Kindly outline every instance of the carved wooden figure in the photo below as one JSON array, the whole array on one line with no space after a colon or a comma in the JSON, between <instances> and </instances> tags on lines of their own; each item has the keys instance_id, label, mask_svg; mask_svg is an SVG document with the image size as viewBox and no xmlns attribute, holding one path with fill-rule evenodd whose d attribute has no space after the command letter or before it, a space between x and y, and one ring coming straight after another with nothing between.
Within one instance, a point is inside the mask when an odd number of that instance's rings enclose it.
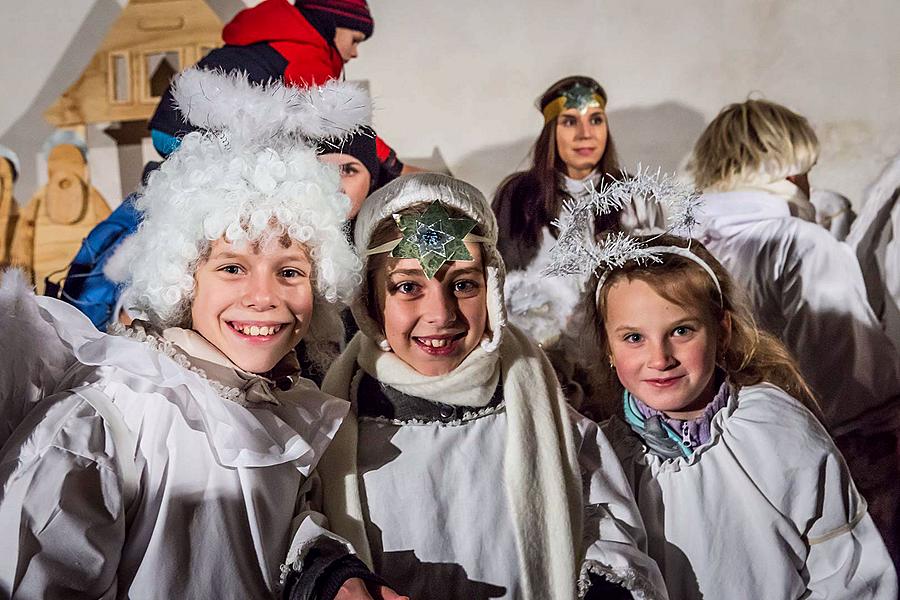
<instances>
[{"instance_id":1,"label":"carved wooden figure","mask_svg":"<svg viewBox=\"0 0 900 600\"><path fill-rule=\"evenodd\" d=\"M13 262L26 266L31 271L38 293L43 293L45 286L45 277L60 272L54 279L60 278L80 247L82 241L94 227L111 213L109 206L96 189L89 185L87 165L81 151L74 145L62 144L53 148L48 157L48 183L39 190L22 210L16 229L12 250Z\"/></svg>"},{"instance_id":2,"label":"carved wooden figure","mask_svg":"<svg viewBox=\"0 0 900 600\"><path fill-rule=\"evenodd\" d=\"M12 263L10 254L14 232L19 214L18 204L13 196L13 190L15 175L12 163L4 157L0 157L0 269Z\"/></svg>"}]
</instances>

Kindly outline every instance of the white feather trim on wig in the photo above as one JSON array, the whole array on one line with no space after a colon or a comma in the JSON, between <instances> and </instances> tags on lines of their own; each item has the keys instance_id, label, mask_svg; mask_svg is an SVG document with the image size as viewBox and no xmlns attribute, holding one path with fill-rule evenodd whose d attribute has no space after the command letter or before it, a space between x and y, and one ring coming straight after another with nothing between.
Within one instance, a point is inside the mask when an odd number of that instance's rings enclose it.
<instances>
[{"instance_id":1,"label":"white feather trim on wig","mask_svg":"<svg viewBox=\"0 0 900 600\"><path fill-rule=\"evenodd\" d=\"M304 90L274 82L259 87L248 83L245 75L191 69L179 76L174 85L175 99L192 123L212 129L186 134L180 145L151 177L134 204L143 216L138 231L117 249L105 272L115 281L125 283L124 297L158 326L186 326L194 290L194 273L212 241L223 238L231 242L266 242L286 235L307 247L314 265L315 307L307 343L314 356L316 345L339 342L342 334L336 301L348 302L359 282L359 261L346 239L343 228L351 202L340 190L340 175L333 166L321 163L307 140L307 136L346 134L369 122L370 112L367 95L356 86L332 81L324 87Z\"/></svg>"},{"instance_id":2,"label":"white feather trim on wig","mask_svg":"<svg viewBox=\"0 0 900 600\"><path fill-rule=\"evenodd\" d=\"M446 175L435 173L421 173L399 177L368 197L356 219L354 239L359 253L363 257L370 244L371 235L380 222L410 206L437 200L460 211L477 222L483 234L491 242L483 242L487 292L488 325L492 336L481 343L486 351L495 351L499 346L506 323L506 310L504 304L504 294L505 266L496 247L498 228L493 211L482 193L470 184ZM370 316L367 307L366 277L351 306L352 311L360 330L385 350L386 341L381 327Z\"/></svg>"},{"instance_id":3,"label":"white feather trim on wig","mask_svg":"<svg viewBox=\"0 0 900 600\"><path fill-rule=\"evenodd\" d=\"M225 132L229 143L266 142L274 137L289 134L298 134L313 138L341 138L357 131L360 127L371 125L371 102L365 90L356 84L331 80L319 87L300 88L273 81L261 85L249 84L246 73L238 71L227 74L220 70L211 71L192 69L182 73L174 83L172 93L185 119L197 127L214 132Z\"/></svg>"}]
</instances>

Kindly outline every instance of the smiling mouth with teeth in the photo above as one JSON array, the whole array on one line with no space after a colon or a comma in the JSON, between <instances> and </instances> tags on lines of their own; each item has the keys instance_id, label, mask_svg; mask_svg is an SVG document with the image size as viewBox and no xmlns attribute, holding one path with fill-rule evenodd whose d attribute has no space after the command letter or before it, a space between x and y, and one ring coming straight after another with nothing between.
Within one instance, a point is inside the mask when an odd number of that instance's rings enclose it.
<instances>
[{"instance_id":1,"label":"smiling mouth with teeth","mask_svg":"<svg viewBox=\"0 0 900 600\"><path fill-rule=\"evenodd\" d=\"M451 336L433 337L416 337L414 338L416 342L427 350L448 350L459 340L466 336L466 332L462 332Z\"/></svg>"},{"instance_id":2,"label":"smiling mouth with teeth","mask_svg":"<svg viewBox=\"0 0 900 600\"><path fill-rule=\"evenodd\" d=\"M265 337L273 335L279 332L282 328L284 324L280 324L269 326L247 325L239 325L236 323L229 323L232 329L241 334L253 337Z\"/></svg>"}]
</instances>

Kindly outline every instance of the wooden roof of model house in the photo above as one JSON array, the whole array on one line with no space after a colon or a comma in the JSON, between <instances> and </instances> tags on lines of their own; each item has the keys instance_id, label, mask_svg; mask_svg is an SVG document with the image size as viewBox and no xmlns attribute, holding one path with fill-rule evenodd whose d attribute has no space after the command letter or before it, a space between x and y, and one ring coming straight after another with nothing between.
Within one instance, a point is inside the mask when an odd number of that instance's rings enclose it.
<instances>
[{"instance_id":1,"label":"wooden roof of model house","mask_svg":"<svg viewBox=\"0 0 900 600\"><path fill-rule=\"evenodd\" d=\"M175 73L194 64L211 49L220 46L223 23L203 0L130 0L105 37L100 47L78 80L64 92L45 113L46 120L57 127L69 127L100 122L146 120L152 115L162 93Z\"/></svg>"}]
</instances>

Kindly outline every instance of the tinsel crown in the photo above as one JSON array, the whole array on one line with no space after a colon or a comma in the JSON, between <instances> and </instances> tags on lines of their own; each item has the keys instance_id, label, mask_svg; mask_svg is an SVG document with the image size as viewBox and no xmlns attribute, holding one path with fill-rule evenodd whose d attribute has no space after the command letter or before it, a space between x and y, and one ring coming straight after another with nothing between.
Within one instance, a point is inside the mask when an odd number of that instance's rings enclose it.
<instances>
[{"instance_id":1,"label":"tinsel crown","mask_svg":"<svg viewBox=\"0 0 900 600\"><path fill-rule=\"evenodd\" d=\"M700 195L692 186L678 181L673 175L665 174L658 168L655 173L638 165L636 174L630 175L623 170L619 178L601 182L598 190L590 183L586 184L589 194L578 200L571 199L565 202L559 218L552 223L559 231L556 244L550 251L551 262L543 272L547 275L584 276L621 267L631 260L643 264L661 261L658 248L652 248L648 245L658 236L641 240L622 232L611 233L598 242L594 240L591 226L595 216L621 210L637 198L654 201L662 206L667 216L667 229L658 235L673 233L690 239L692 228L699 223L694 215L701 204Z\"/></svg>"}]
</instances>

